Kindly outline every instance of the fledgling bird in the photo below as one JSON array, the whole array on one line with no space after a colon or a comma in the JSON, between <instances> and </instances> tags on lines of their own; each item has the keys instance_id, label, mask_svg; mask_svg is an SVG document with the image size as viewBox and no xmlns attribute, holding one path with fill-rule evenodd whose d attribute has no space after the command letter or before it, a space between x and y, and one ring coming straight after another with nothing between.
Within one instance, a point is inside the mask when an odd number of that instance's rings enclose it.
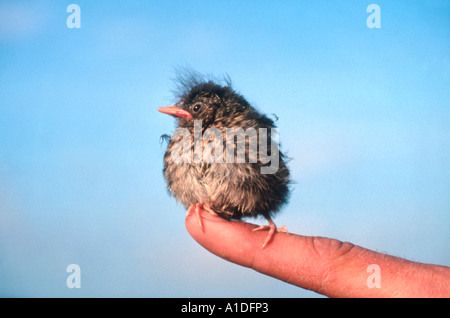
<instances>
[{"instance_id":1,"label":"fledgling bird","mask_svg":"<svg viewBox=\"0 0 450 318\"><path fill-rule=\"evenodd\" d=\"M178 90L177 94L178 102L172 106L158 108L160 112L174 116L177 120L177 128L189 133L189 160L174 160L174 153L179 154L185 136L173 134L164 156L164 176L171 194L188 209L188 214L196 212L201 227L200 208L227 219L240 219L244 217L253 217L262 216L268 220L269 225L256 228L255 230L270 230L262 248L269 243L276 231L288 231L285 227L277 229L271 217L287 202L289 195L290 174L285 162L286 159L275 142L278 166L272 173L261 173L261 169L269 165L267 160L263 160L261 145L258 143L257 154L251 161L250 136L245 139L245 162L239 161L234 156L232 162L226 160L227 148L227 128L236 129L241 128L247 132L253 127L256 132L260 132L259 128L266 128L268 135L265 151L272 156L272 145L271 130L276 127L272 120L259 112L241 95L232 88L229 78L223 86L215 80L207 79L198 73L192 71L178 76L177 80ZM215 161L208 160L204 155L195 159L196 143L200 143L202 152L207 150L208 144L215 141L215 136L207 139L206 132L209 128L222 133L223 143L215 144L224 149L217 148L210 153L217 156ZM233 139L231 144L233 153L238 147L239 138ZM194 137L199 136L197 120L201 121L201 132L203 137L199 140ZM261 135L256 138L261 141Z\"/></svg>"}]
</instances>

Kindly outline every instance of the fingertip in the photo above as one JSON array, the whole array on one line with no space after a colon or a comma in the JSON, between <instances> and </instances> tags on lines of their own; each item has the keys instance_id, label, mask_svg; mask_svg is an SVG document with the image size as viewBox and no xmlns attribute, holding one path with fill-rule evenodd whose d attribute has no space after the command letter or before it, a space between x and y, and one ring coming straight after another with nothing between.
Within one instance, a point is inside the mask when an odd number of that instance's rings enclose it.
<instances>
[{"instance_id":1,"label":"fingertip","mask_svg":"<svg viewBox=\"0 0 450 318\"><path fill-rule=\"evenodd\" d=\"M197 214L193 213L187 215L185 222L188 232L199 244L212 253L226 260L249 268L289 283L322 293L326 293L322 289L323 285L321 280L324 272L328 270L328 261L324 261L322 254L317 252L317 247L314 243L314 238L295 234L281 233L275 233L269 243L263 249L263 244L267 237L267 231L252 231L259 226L253 224L237 221L229 221L200 209L203 227L199 226Z\"/></svg>"},{"instance_id":2,"label":"fingertip","mask_svg":"<svg viewBox=\"0 0 450 318\"><path fill-rule=\"evenodd\" d=\"M196 236L201 233L205 232L204 228L206 223L207 224L208 224L216 222L227 221L218 216L210 214L210 213L202 209L201 208L198 214L194 213L188 213L186 216L185 221L185 225L188 231L192 236ZM201 221L200 223L199 221L199 217ZM199 225L202 224L201 226Z\"/></svg>"},{"instance_id":3,"label":"fingertip","mask_svg":"<svg viewBox=\"0 0 450 318\"><path fill-rule=\"evenodd\" d=\"M229 261L248 267L252 265L254 251L257 244L252 235L252 231L254 225L237 221L230 221L209 213L203 210L199 214L202 219L203 228L200 227L194 214L187 215L185 222L186 227L190 235L201 245L212 253Z\"/></svg>"}]
</instances>

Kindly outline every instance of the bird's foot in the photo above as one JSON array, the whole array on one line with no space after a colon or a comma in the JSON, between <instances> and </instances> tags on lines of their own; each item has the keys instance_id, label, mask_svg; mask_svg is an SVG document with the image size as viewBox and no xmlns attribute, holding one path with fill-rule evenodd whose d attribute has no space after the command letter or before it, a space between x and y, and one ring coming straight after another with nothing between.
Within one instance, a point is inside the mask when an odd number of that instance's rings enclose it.
<instances>
[{"instance_id":1,"label":"bird's foot","mask_svg":"<svg viewBox=\"0 0 450 318\"><path fill-rule=\"evenodd\" d=\"M192 204L187 211L186 217L192 215L190 214L194 213L196 214L199 225L203 232L203 228L202 219L200 213L200 211L202 207L202 205L198 203L194 204Z\"/></svg>"},{"instance_id":2,"label":"bird's foot","mask_svg":"<svg viewBox=\"0 0 450 318\"><path fill-rule=\"evenodd\" d=\"M197 217L198 222L201 229L203 232L203 225L202 218L200 214L200 212L202 209L208 212L213 215L217 215L208 205L204 204L196 203L197 204L192 204L189 208L186 215L187 216L191 215L191 213L195 213Z\"/></svg>"},{"instance_id":3,"label":"bird's foot","mask_svg":"<svg viewBox=\"0 0 450 318\"><path fill-rule=\"evenodd\" d=\"M217 212L216 214L215 211L206 204L203 204L203 209L213 215L217 216Z\"/></svg>"},{"instance_id":4,"label":"bird's foot","mask_svg":"<svg viewBox=\"0 0 450 318\"><path fill-rule=\"evenodd\" d=\"M275 232L283 232L288 233L288 230L286 226L283 226L279 228L277 228L274 222L269 218L268 219L269 225L262 225L257 228L253 229L253 231L255 231L268 230L269 232L264 243L263 244L262 248L264 249L267 245L272 239Z\"/></svg>"}]
</instances>

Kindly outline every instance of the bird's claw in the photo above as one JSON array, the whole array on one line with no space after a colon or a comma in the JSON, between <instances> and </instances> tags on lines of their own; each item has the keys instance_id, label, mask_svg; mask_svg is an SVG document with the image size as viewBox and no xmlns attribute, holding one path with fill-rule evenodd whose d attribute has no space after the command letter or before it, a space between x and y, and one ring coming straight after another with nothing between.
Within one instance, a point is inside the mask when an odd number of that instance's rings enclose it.
<instances>
[{"instance_id":1,"label":"bird's claw","mask_svg":"<svg viewBox=\"0 0 450 318\"><path fill-rule=\"evenodd\" d=\"M197 203L190 206L187 212L187 217L191 215L194 212L196 214L199 225L203 233L203 229L202 218L200 214L200 210L202 207L202 205L198 203Z\"/></svg>"},{"instance_id":2,"label":"bird's claw","mask_svg":"<svg viewBox=\"0 0 450 318\"><path fill-rule=\"evenodd\" d=\"M217 215L208 205L204 204L197 203L190 206L187 212L186 217L190 215L190 214L194 212L196 214L199 225L203 233L203 225L202 218L199 211L204 210L208 212L213 215Z\"/></svg>"},{"instance_id":3,"label":"bird's claw","mask_svg":"<svg viewBox=\"0 0 450 318\"><path fill-rule=\"evenodd\" d=\"M262 225L252 230L255 231L268 230L269 232L264 243L263 244L262 248L264 249L267 245L272 239L275 232L283 232L288 233L288 230L286 226L285 225L281 226L283 227L277 228L274 222L269 218L268 221L269 221L269 225Z\"/></svg>"}]
</instances>

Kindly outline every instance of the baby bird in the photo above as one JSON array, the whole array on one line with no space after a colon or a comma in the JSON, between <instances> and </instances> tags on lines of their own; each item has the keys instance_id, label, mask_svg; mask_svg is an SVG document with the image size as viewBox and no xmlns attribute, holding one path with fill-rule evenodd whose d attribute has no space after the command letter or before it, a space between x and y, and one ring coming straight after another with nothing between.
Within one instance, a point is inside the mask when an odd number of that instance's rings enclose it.
<instances>
[{"instance_id":1,"label":"baby bird","mask_svg":"<svg viewBox=\"0 0 450 318\"><path fill-rule=\"evenodd\" d=\"M195 212L202 228L199 212L201 208L226 219L240 219L244 217L256 217L261 215L268 220L269 225L256 228L255 230L270 230L262 248L267 246L276 231L287 231L286 227L277 229L271 217L287 202L289 195L290 174L285 162L286 158L279 150L274 134L275 124L272 120L259 112L241 95L232 88L229 78L223 86L215 80L209 80L195 72L191 72L182 76L178 76L178 88L177 97L179 101L173 106L158 108L160 112L174 116L177 120L177 128L172 136L165 153L163 173L170 193L188 209L188 214Z\"/></svg>"}]
</instances>

